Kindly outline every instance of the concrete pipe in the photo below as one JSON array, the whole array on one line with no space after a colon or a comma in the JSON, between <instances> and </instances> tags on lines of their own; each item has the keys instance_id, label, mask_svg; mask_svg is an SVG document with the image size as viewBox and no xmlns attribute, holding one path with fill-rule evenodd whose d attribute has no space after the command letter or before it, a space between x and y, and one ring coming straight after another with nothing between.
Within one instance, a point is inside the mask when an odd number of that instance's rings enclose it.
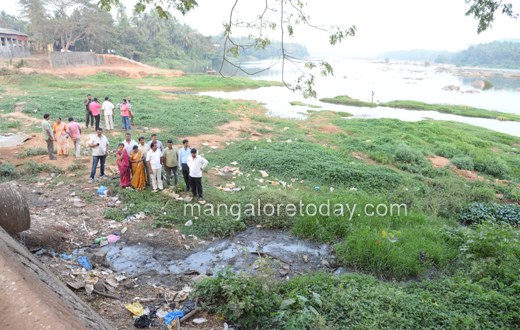
<instances>
[{"instance_id":1,"label":"concrete pipe","mask_svg":"<svg viewBox=\"0 0 520 330\"><path fill-rule=\"evenodd\" d=\"M31 221L29 209L28 205L22 190L13 183L4 183L0 185L0 225L8 234L12 235L29 229Z\"/></svg>"}]
</instances>

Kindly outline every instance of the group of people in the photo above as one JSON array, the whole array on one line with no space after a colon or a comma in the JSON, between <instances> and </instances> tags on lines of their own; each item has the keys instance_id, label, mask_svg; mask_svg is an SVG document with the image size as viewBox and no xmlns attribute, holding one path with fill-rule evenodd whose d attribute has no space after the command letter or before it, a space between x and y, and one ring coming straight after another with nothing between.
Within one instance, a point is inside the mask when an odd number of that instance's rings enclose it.
<instances>
[{"instance_id":1,"label":"group of people","mask_svg":"<svg viewBox=\"0 0 520 330\"><path fill-rule=\"evenodd\" d=\"M202 172L208 164L207 160L198 154L196 149L190 147L188 139L183 141L183 147L179 150L173 146L173 141L168 139L166 149L155 133L151 135L151 140L146 143L144 137L139 137L138 142L132 139L130 133L125 133L125 139L118 146L116 153L117 163L120 176L120 187L132 187L137 190L143 190L146 185L150 185L153 193L164 189L163 180L164 175L167 186L178 186L178 172L182 172L187 191L191 190L194 198L203 199L202 179ZM97 165L100 161L100 178L105 180L105 162L108 155L109 145L108 139L103 134L100 127L87 145L93 149L93 162L89 182L94 182Z\"/></svg>"},{"instance_id":2,"label":"group of people","mask_svg":"<svg viewBox=\"0 0 520 330\"><path fill-rule=\"evenodd\" d=\"M95 127L96 132L100 127L101 115L103 115L105 122L105 130L114 130L114 105L109 97L105 97L103 104L96 97L92 99L91 95L89 93L84 103L86 114L86 121L85 125L88 130L89 122L91 127ZM132 107L130 102L131 98L127 97L115 106L120 110L123 131L129 131L134 124L134 115L132 111Z\"/></svg>"},{"instance_id":3,"label":"group of people","mask_svg":"<svg viewBox=\"0 0 520 330\"><path fill-rule=\"evenodd\" d=\"M194 198L203 199L202 182L202 172L209 162L199 154L196 149L190 147L188 139L183 141L183 147L179 150L173 146L173 141L168 139L166 149L155 133L151 135L151 140L146 143L144 137L139 137L138 142L132 139L130 133L125 133L125 139L118 146L116 153L116 162L119 170L121 187L132 187L137 190L143 190L146 185L150 185L154 192L164 189L163 177L165 177L166 185L170 187L173 176L173 187L177 186L179 180L178 173L182 173L187 191L191 190ZM105 165L109 152L109 142L100 125L101 114L105 119L106 130L114 130L114 105L107 96L102 105L98 99L88 94L84 104L86 108L86 130L90 125L96 129L96 134L91 137L87 144L92 150L93 159L89 182L94 182L97 168L100 164L100 179L105 179ZM57 142L57 156L68 156L68 138L72 138L76 158L81 158L81 125L75 122L73 117L68 118L68 124L64 123L59 116L52 126L49 114L45 114L42 124L42 132L47 144L49 159L56 160L57 158L54 154L54 142ZM134 116L131 109L130 97L126 97L116 106L120 111L124 130L130 131L133 124Z\"/></svg>"}]
</instances>

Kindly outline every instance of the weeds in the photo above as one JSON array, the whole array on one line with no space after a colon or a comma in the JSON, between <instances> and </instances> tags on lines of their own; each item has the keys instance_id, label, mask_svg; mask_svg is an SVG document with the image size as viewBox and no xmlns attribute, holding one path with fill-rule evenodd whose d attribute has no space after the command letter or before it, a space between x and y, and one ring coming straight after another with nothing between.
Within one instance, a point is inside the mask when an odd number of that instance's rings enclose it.
<instances>
[{"instance_id":1,"label":"weeds","mask_svg":"<svg viewBox=\"0 0 520 330\"><path fill-rule=\"evenodd\" d=\"M20 159L30 157L41 155L47 155L47 149L40 147L36 147L38 148L25 148L23 152L16 154L15 157Z\"/></svg>"}]
</instances>

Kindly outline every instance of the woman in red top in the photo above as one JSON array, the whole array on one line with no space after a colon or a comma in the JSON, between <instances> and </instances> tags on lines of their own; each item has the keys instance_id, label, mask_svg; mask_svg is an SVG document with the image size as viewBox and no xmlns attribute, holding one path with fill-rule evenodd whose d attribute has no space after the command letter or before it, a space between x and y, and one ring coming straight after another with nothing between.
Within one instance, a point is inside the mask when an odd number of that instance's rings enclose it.
<instances>
[{"instance_id":1,"label":"woman in red top","mask_svg":"<svg viewBox=\"0 0 520 330\"><path fill-rule=\"evenodd\" d=\"M126 132L126 130L131 130L131 127L129 117L129 106L127 103L126 99L123 99L122 101L122 105L120 109L123 120L123 128Z\"/></svg>"}]
</instances>

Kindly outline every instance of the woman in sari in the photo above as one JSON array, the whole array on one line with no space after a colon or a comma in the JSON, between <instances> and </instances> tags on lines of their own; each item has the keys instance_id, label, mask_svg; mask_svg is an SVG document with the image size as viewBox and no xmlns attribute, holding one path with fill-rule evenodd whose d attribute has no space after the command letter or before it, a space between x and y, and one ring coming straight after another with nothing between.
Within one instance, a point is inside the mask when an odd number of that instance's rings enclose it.
<instances>
[{"instance_id":1,"label":"woman in sari","mask_svg":"<svg viewBox=\"0 0 520 330\"><path fill-rule=\"evenodd\" d=\"M130 186L130 166L128 154L126 150L124 148L124 144L120 143L118 149L116 153L118 169L119 169L120 177L120 186L122 187L126 187Z\"/></svg>"},{"instance_id":2,"label":"woman in sari","mask_svg":"<svg viewBox=\"0 0 520 330\"><path fill-rule=\"evenodd\" d=\"M58 156L62 155L63 156L68 156L68 135L66 131L67 126L62 122L60 117L58 117L55 124L53 126L53 130L57 143L57 148Z\"/></svg>"},{"instance_id":3,"label":"woman in sari","mask_svg":"<svg viewBox=\"0 0 520 330\"><path fill-rule=\"evenodd\" d=\"M133 176L131 181L131 185L137 190L141 190L145 188L146 183L145 168L144 161L142 157L142 151L140 151L137 145L134 145L132 153L130 155L130 160Z\"/></svg>"}]
</instances>

